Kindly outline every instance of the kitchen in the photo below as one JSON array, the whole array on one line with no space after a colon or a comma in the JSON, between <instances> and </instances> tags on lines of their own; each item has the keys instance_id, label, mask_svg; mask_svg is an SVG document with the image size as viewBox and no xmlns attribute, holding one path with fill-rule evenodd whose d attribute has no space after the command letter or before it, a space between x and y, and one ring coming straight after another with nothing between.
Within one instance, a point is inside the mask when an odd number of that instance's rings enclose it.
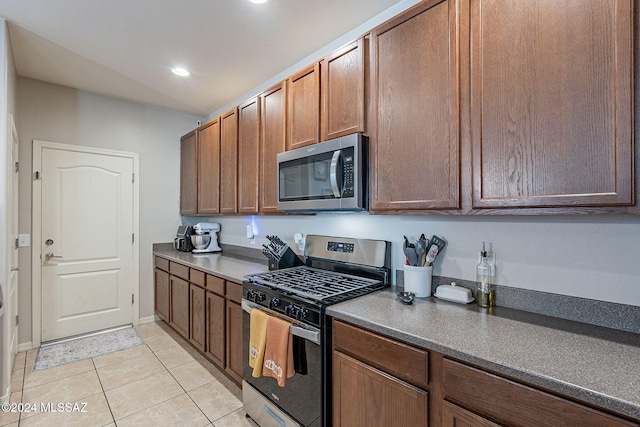
<instances>
[{"instance_id":1,"label":"kitchen","mask_svg":"<svg viewBox=\"0 0 640 427\"><path fill-rule=\"evenodd\" d=\"M218 216L207 219L221 224L220 243L259 249L267 234L279 235L293 245L293 232L379 239L393 242L393 270L402 270L401 236L406 234L415 238L423 232L444 236L448 242L446 252L435 264L434 275L474 281L479 247L482 241L491 242L497 255L498 284L505 286L614 303L634 307L640 306L637 278L638 270L634 262L640 253L638 242L628 238L638 231L638 217L623 215L492 216L484 219L473 216L442 216L374 215L363 213L340 214L324 213L312 217L248 216ZM172 241L181 219L178 214L179 176L179 148L177 140L204 118L171 112L23 77L14 77L16 98L15 111L21 143L20 231L28 233L30 229L30 141L34 139L82 143L108 148L139 152L141 157L141 211L140 248L150 248L153 243ZM19 344L28 344L31 340L30 251L20 248L20 307ZM140 319L153 316L153 264L151 250L141 249L140 264ZM254 245L246 238L246 225L255 224L258 236ZM332 47L290 70L295 71L336 48ZM201 222L203 218L187 217L185 223ZM211 114L210 118L218 116L228 109L224 107ZM359 37L363 31L358 31L342 42ZM233 106L249 97L239 97ZM287 77L290 73L284 73L275 80ZM396 15L390 12L382 21ZM140 146L131 146L133 140Z\"/></svg>"}]
</instances>

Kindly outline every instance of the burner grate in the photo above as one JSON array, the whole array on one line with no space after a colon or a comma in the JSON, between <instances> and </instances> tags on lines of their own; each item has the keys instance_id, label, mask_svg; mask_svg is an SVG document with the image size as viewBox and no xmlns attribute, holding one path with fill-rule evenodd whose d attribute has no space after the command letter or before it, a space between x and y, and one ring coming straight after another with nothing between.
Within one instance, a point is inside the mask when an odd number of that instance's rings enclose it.
<instances>
[{"instance_id":1,"label":"burner grate","mask_svg":"<svg viewBox=\"0 0 640 427\"><path fill-rule=\"evenodd\" d=\"M303 266L246 276L248 280L286 292L319 301L323 301L332 298L361 289L374 287L380 284L380 280L366 278Z\"/></svg>"}]
</instances>

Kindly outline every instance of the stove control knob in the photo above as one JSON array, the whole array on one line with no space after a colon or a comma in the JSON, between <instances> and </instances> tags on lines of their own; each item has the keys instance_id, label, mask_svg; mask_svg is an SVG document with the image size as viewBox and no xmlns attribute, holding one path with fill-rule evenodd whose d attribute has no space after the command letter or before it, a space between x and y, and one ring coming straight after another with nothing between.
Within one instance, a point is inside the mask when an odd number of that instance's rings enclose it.
<instances>
[{"instance_id":1,"label":"stove control knob","mask_svg":"<svg viewBox=\"0 0 640 427\"><path fill-rule=\"evenodd\" d=\"M293 305L291 304L290 304L284 308L284 312L286 316L290 317L294 317L295 309Z\"/></svg>"},{"instance_id":2,"label":"stove control knob","mask_svg":"<svg viewBox=\"0 0 640 427\"><path fill-rule=\"evenodd\" d=\"M303 308L301 308L296 311L296 319L299 320L304 320L308 315L308 310Z\"/></svg>"},{"instance_id":3,"label":"stove control knob","mask_svg":"<svg viewBox=\"0 0 640 427\"><path fill-rule=\"evenodd\" d=\"M269 308L273 309L281 305L281 301L277 298L275 297L271 299L269 303Z\"/></svg>"},{"instance_id":4,"label":"stove control knob","mask_svg":"<svg viewBox=\"0 0 640 427\"><path fill-rule=\"evenodd\" d=\"M254 302L261 302L266 300L266 294L261 292L257 292L257 301Z\"/></svg>"}]
</instances>

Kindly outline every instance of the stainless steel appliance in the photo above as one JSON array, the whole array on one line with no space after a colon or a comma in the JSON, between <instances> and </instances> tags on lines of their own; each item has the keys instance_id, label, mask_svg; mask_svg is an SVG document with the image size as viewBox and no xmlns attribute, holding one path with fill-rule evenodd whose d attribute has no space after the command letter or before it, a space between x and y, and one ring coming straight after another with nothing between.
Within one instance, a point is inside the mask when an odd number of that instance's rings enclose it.
<instances>
[{"instance_id":1,"label":"stainless steel appliance","mask_svg":"<svg viewBox=\"0 0 640 427\"><path fill-rule=\"evenodd\" d=\"M193 226L180 225L178 228L174 242L174 247L176 250L188 252L192 251L194 247L191 242L191 236L193 233Z\"/></svg>"},{"instance_id":2,"label":"stainless steel appliance","mask_svg":"<svg viewBox=\"0 0 640 427\"><path fill-rule=\"evenodd\" d=\"M195 248L191 251L195 254L202 253L218 252L222 250L218 244L218 238L217 234L220 229L220 224L216 223L198 223L193 226L194 233L191 236L191 242Z\"/></svg>"},{"instance_id":3,"label":"stainless steel appliance","mask_svg":"<svg viewBox=\"0 0 640 427\"><path fill-rule=\"evenodd\" d=\"M278 209L285 211L312 212L325 211L359 211L368 209L367 174L367 138L360 134L353 134L330 140L309 146L277 154L278 180Z\"/></svg>"},{"instance_id":4,"label":"stainless steel appliance","mask_svg":"<svg viewBox=\"0 0 640 427\"><path fill-rule=\"evenodd\" d=\"M381 289L390 284L390 243L385 241L308 235L306 239L305 255L306 265L288 268L246 276L243 285L243 377L243 402L245 410L261 427L304 426L326 426L331 424L330 408L331 396L331 325L324 312L327 306ZM285 387L279 387L275 379L270 377L253 378L248 362L250 323L250 311L259 309L270 315L283 318L292 324L290 331L306 356L306 369L287 380Z\"/></svg>"}]
</instances>

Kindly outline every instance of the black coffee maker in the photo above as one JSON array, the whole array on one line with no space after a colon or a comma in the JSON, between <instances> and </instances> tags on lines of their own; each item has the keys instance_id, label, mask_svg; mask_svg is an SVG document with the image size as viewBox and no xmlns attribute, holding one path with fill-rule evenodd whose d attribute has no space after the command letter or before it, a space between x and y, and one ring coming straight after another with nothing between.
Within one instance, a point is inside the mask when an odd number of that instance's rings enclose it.
<instances>
[{"instance_id":1,"label":"black coffee maker","mask_svg":"<svg viewBox=\"0 0 640 427\"><path fill-rule=\"evenodd\" d=\"M180 251L191 252L194 248L194 247L191 241L191 235L195 233L192 226L180 225L178 229L176 236L174 240L174 248Z\"/></svg>"}]
</instances>

